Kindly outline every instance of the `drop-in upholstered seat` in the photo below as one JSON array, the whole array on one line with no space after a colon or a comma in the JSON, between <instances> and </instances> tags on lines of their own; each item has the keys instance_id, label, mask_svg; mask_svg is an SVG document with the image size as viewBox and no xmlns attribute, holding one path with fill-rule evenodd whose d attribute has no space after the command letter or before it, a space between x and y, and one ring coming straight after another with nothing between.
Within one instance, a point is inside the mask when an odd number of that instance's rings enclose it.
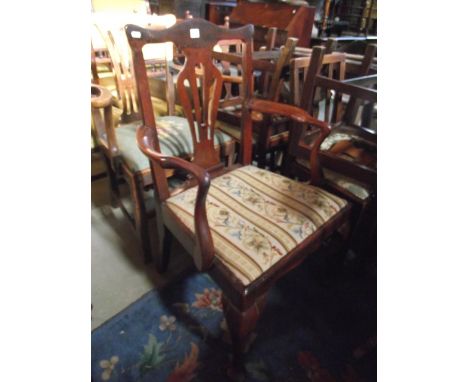
<instances>
[{"instance_id":1,"label":"drop-in upholstered seat","mask_svg":"<svg viewBox=\"0 0 468 382\"><path fill-rule=\"evenodd\" d=\"M164 155L180 157L190 157L193 152L193 143L189 125L187 119L176 116L164 116L157 119L157 127L161 151ZM139 171L149 168L148 158L144 155L138 147L136 141L136 132L138 128L142 124L140 120L129 124L120 125L115 131L116 138L118 143L120 154L133 171ZM233 140L230 136L219 131L215 132L215 147L221 150L223 156L226 145L230 143L234 144Z\"/></svg>"},{"instance_id":2,"label":"drop-in upholstered seat","mask_svg":"<svg viewBox=\"0 0 468 382\"><path fill-rule=\"evenodd\" d=\"M212 180L206 201L208 221L212 234L216 255L241 282L245 287L255 280L321 227L335 215L346 205L346 201L319 188L301 183L277 174L251 166L244 166ZM197 187L194 187L170 198L166 202L169 208L191 232L195 232L194 221L194 209Z\"/></svg>"}]
</instances>

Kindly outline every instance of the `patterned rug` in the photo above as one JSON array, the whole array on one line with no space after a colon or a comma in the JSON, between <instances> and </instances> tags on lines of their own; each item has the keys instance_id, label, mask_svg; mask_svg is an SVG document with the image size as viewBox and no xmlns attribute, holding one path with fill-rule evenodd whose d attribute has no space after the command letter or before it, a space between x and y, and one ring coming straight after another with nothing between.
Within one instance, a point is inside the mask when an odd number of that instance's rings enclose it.
<instances>
[{"instance_id":1,"label":"patterned rug","mask_svg":"<svg viewBox=\"0 0 468 382\"><path fill-rule=\"evenodd\" d=\"M369 276L357 276L342 269L330 271L317 261L318 257L311 256L305 263L278 282L269 295L267 305L258 325L246 359L247 381L276 381L351 382L376 380L376 279ZM162 381L172 382L205 381L226 381L225 371L230 355L229 337L222 311L219 287L205 274L195 273L162 290L150 292L97 329L92 334L92 381Z\"/></svg>"}]
</instances>

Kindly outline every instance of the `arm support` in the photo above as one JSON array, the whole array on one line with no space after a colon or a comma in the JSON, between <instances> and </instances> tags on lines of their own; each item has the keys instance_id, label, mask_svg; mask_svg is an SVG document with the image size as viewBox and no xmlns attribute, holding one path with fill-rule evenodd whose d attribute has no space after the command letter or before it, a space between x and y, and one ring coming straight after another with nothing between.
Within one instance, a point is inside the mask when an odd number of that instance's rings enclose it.
<instances>
[{"instance_id":1,"label":"arm support","mask_svg":"<svg viewBox=\"0 0 468 382\"><path fill-rule=\"evenodd\" d=\"M322 176L321 175L318 159L318 154L321 144L330 132L330 127L327 123L320 121L313 117L302 109L295 106L269 101L257 99L251 99L248 105L250 110L256 111L269 114L277 114L288 117L295 121L295 122L308 124L319 128L320 132L319 138L314 141L310 148L310 157L309 157L311 173L311 181L315 184L320 184Z\"/></svg>"},{"instance_id":2,"label":"arm support","mask_svg":"<svg viewBox=\"0 0 468 382\"><path fill-rule=\"evenodd\" d=\"M91 108L92 116L97 135L97 140L99 144L109 158L112 159L118 155L119 153L118 147L116 141L113 123L113 117L112 108L115 102L110 91L106 88L95 84L91 84ZM100 109L104 109L104 120L100 111Z\"/></svg>"},{"instance_id":3,"label":"arm support","mask_svg":"<svg viewBox=\"0 0 468 382\"><path fill-rule=\"evenodd\" d=\"M189 172L196 180L198 184L194 213L195 225L195 236L196 246L194 256L194 260L197 267L200 271L205 271L212 265L214 258L214 247L206 213L206 199L210 185L210 175L205 169L193 163L177 157L167 156L160 154L154 150L155 130L146 126L140 126L137 132L137 139L140 150L149 158L151 162L156 163L164 169L179 169Z\"/></svg>"},{"instance_id":4,"label":"arm support","mask_svg":"<svg viewBox=\"0 0 468 382\"><path fill-rule=\"evenodd\" d=\"M91 106L94 108L103 108L109 106L112 102L112 96L109 90L101 86L93 84L91 84Z\"/></svg>"}]
</instances>

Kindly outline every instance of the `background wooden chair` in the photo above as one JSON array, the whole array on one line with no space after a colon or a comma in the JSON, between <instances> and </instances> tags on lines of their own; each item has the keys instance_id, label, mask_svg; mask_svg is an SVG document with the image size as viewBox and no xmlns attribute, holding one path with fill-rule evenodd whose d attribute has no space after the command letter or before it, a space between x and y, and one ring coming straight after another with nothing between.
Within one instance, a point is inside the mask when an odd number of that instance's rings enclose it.
<instances>
[{"instance_id":1,"label":"background wooden chair","mask_svg":"<svg viewBox=\"0 0 468 382\"><path fill-rule=\"evenodd\" d=\"M175 24L176 20L174 15L165 15L161 16L144 14L124 14L104 15L95 16L95 25L107 47L111 61L114 74L115 90L109 86L117 100L117 104L122 111L120 118L124 123L131 122L140 119L139 110L131 58L127 40L123 29L126 22L156 29L163 29ZM182 114L174 106L172 77L170 67L173 56L173 45L169 44L153 44L146 47L144 54L149 76L164 85L159 87L159 91L154 93L152 100L155 111L161 115L169 115Z\"/></svg>"},{"instance_id":2,"label":"background wooden chair","mask_svg":"<svg viewBox=\"0 0 468 382\"><path fill-rule=\"evenodd\" d=\"M299 107L301 98L303 93L304 87L307 83L305 80L310 63L312 57L301 57L290 59L290 80L289 84L290 90L290 99L291 103ZM346 54L338 52L323 55L321 66L319 72L331 79L344 80L346 76ZM313 95L313 100L309 112L316 116L321 120L329 121L330 109L333 96L332 92L321 89L319 91L315 91Z\"/></svg>"},{"instance_id":3,"label":"background wooden chair","mask_svg":"<svg viewBox=\"0 0 468 382\"><path fill-rule=\"evenodd\" d=\"M371 87L376 81L376 76L367 76L340 81L319 75L323 62L326 58L323 47L314 47L311 58L303 78L294 72L293 77L297 105L307 111L318 114L318 119L332 122L332 129L330 134L321 145L319 156L324 172L324 187L337 193L358 206L354 214L355 232L363 230L362 221L376 203L377 165L376 117L374 113L377 100L377 90L356 86L366 84ZM283 167L283 173L305 179L309 171L308 166L308 158L310 154L309 144L316 138L317 131L305 129L302 125L294 124L291 128L288 150ZM329 110L320 113L313 106L314 93L320 88L328 92L333 92L333 96ZM302 90L301 97L297 100L298 89ZM293 65L293 72L298 68ZM371 221L372 225L376 223Z\"/></svg>"},{"instance_id":4,"label":"background wooden chair","mask_svg":"<svg viewBox=\"0 0 468 382\"><path fill-rule=\"evenodd\" d=\"M336 38L328 38L325 47L325 54L329 54L335 52L340 52L346 54L347 66L347 78L355 76L361 76L367 74L376 74L377 70L377 44L359 40L353 41L349 44L342 44L341 47Z\"/></svg>"},{"instance_id":5,"label":"background wooden chair","mask_svg":"<svg viewBox=\"0 0 468 382\"><path fill-rule=\"evenodd\" d=\"M312 147L310 178L313 184L321 181L317 158L318 147L329 132L328 125L316 120L299 108L270 101L252 99L252 61L253 25L236 29L226 29L200 19L191 19L162 31L152 31L132 25L125 27L133 53L139 96L141 102L144 125L138 131L138 141L141 149L150 159L155 188L157 235L160 244L158 268L163 271L168 265L171 239L173 235L193 257L195 264L200 271L208 271L223 291L223 309L230 332L234 354L232 376L242 373L242 355L266 301L268 291L277 279L301 263L304 258L347 221L349 206L345 201L316 187L299 183L274 173L251 166L252 152L252 112L283 115L302 123L312 124L320 128L320 137ZM164 154L157 128L161 119L154 116L142 52L145 43L172 41L186 56L184 68L178 77L177 90L189 122L195 154L190 161ZM223 75L213 62L213 47L219 40L237 39L242 41L242 120L240 162L226 167L220 159L213 139L223 81ZM166 169L178 169L189 174L186 184L175 193L170 191L165 173ZM198 87L197 70L202 73ZM187 80L190 85L190 91L184 84Z\"/></svg>"},{"instance_id":6,"label":"background wooden chair","mask_svg":"<svg viewBox=\"0 0 468 382\"><path fill-rule=\"evenodd\" d=\"M253 132L254 155L257 160L260 167L265 168L267 161L267 154L270 154L270 168L275 169L275 154L280 151L285 147L287 140L287 124L284 118L261 113L254 113L253 118L254 123ZM280 48L280 55L274 64L270 66L273 69L267 69L258 77L256 95L266 100L277 101L280 97L280 92L283 84L282 79L282 75L285 68L289 65L289 61L292 56L297 42L297 38L289 38L284 46ZM234 102L230 101L221 103L217 126L224 132L233 137L240 145L241 129L242 108L239 100ZM270 35L274 40L274 30L272 29Z\"/></svg>"},{"instance_id":7,"label":"background wooden chair","mask_svg":"<svg viewBox=\"0 0 468 382\"><path fill-rule=\"evenodd\" d=\"M93 23L91 31L91 65L93 82L97 84L108 85L106 84L110 83L109 79L113 77L112 72L112 64L108 49L100 31L95 23Z\"/></svg>"}]
</instances>

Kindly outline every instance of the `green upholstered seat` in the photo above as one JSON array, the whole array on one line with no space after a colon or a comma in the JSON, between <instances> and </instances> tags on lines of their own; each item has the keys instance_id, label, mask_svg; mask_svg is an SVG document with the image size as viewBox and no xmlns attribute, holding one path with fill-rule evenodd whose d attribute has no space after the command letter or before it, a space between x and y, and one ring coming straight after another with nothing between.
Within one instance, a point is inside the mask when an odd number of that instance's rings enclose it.
<instances>
[{"instance_id":1,"label":"green upholstered seat","mask_svg":"<svg viewBox=\"0 0 468 382\"><path fill-rule=\"evenodd\" d=\"M164 155L182 157L190 156L193 152L193 145L191 133L189 125L186 119L178 116L162 116L156 120L161 153ZM139 171L149 167L148 159L140 150L137 145L136 136L137 129L141 124L140 120L132 123L122 125L115 129L117 143L121 155L133 171ZM215 146L219 145L224 146L227 142L233 141L231 137L217 130L215 136Z\"/></svg>"}]
</instances>

